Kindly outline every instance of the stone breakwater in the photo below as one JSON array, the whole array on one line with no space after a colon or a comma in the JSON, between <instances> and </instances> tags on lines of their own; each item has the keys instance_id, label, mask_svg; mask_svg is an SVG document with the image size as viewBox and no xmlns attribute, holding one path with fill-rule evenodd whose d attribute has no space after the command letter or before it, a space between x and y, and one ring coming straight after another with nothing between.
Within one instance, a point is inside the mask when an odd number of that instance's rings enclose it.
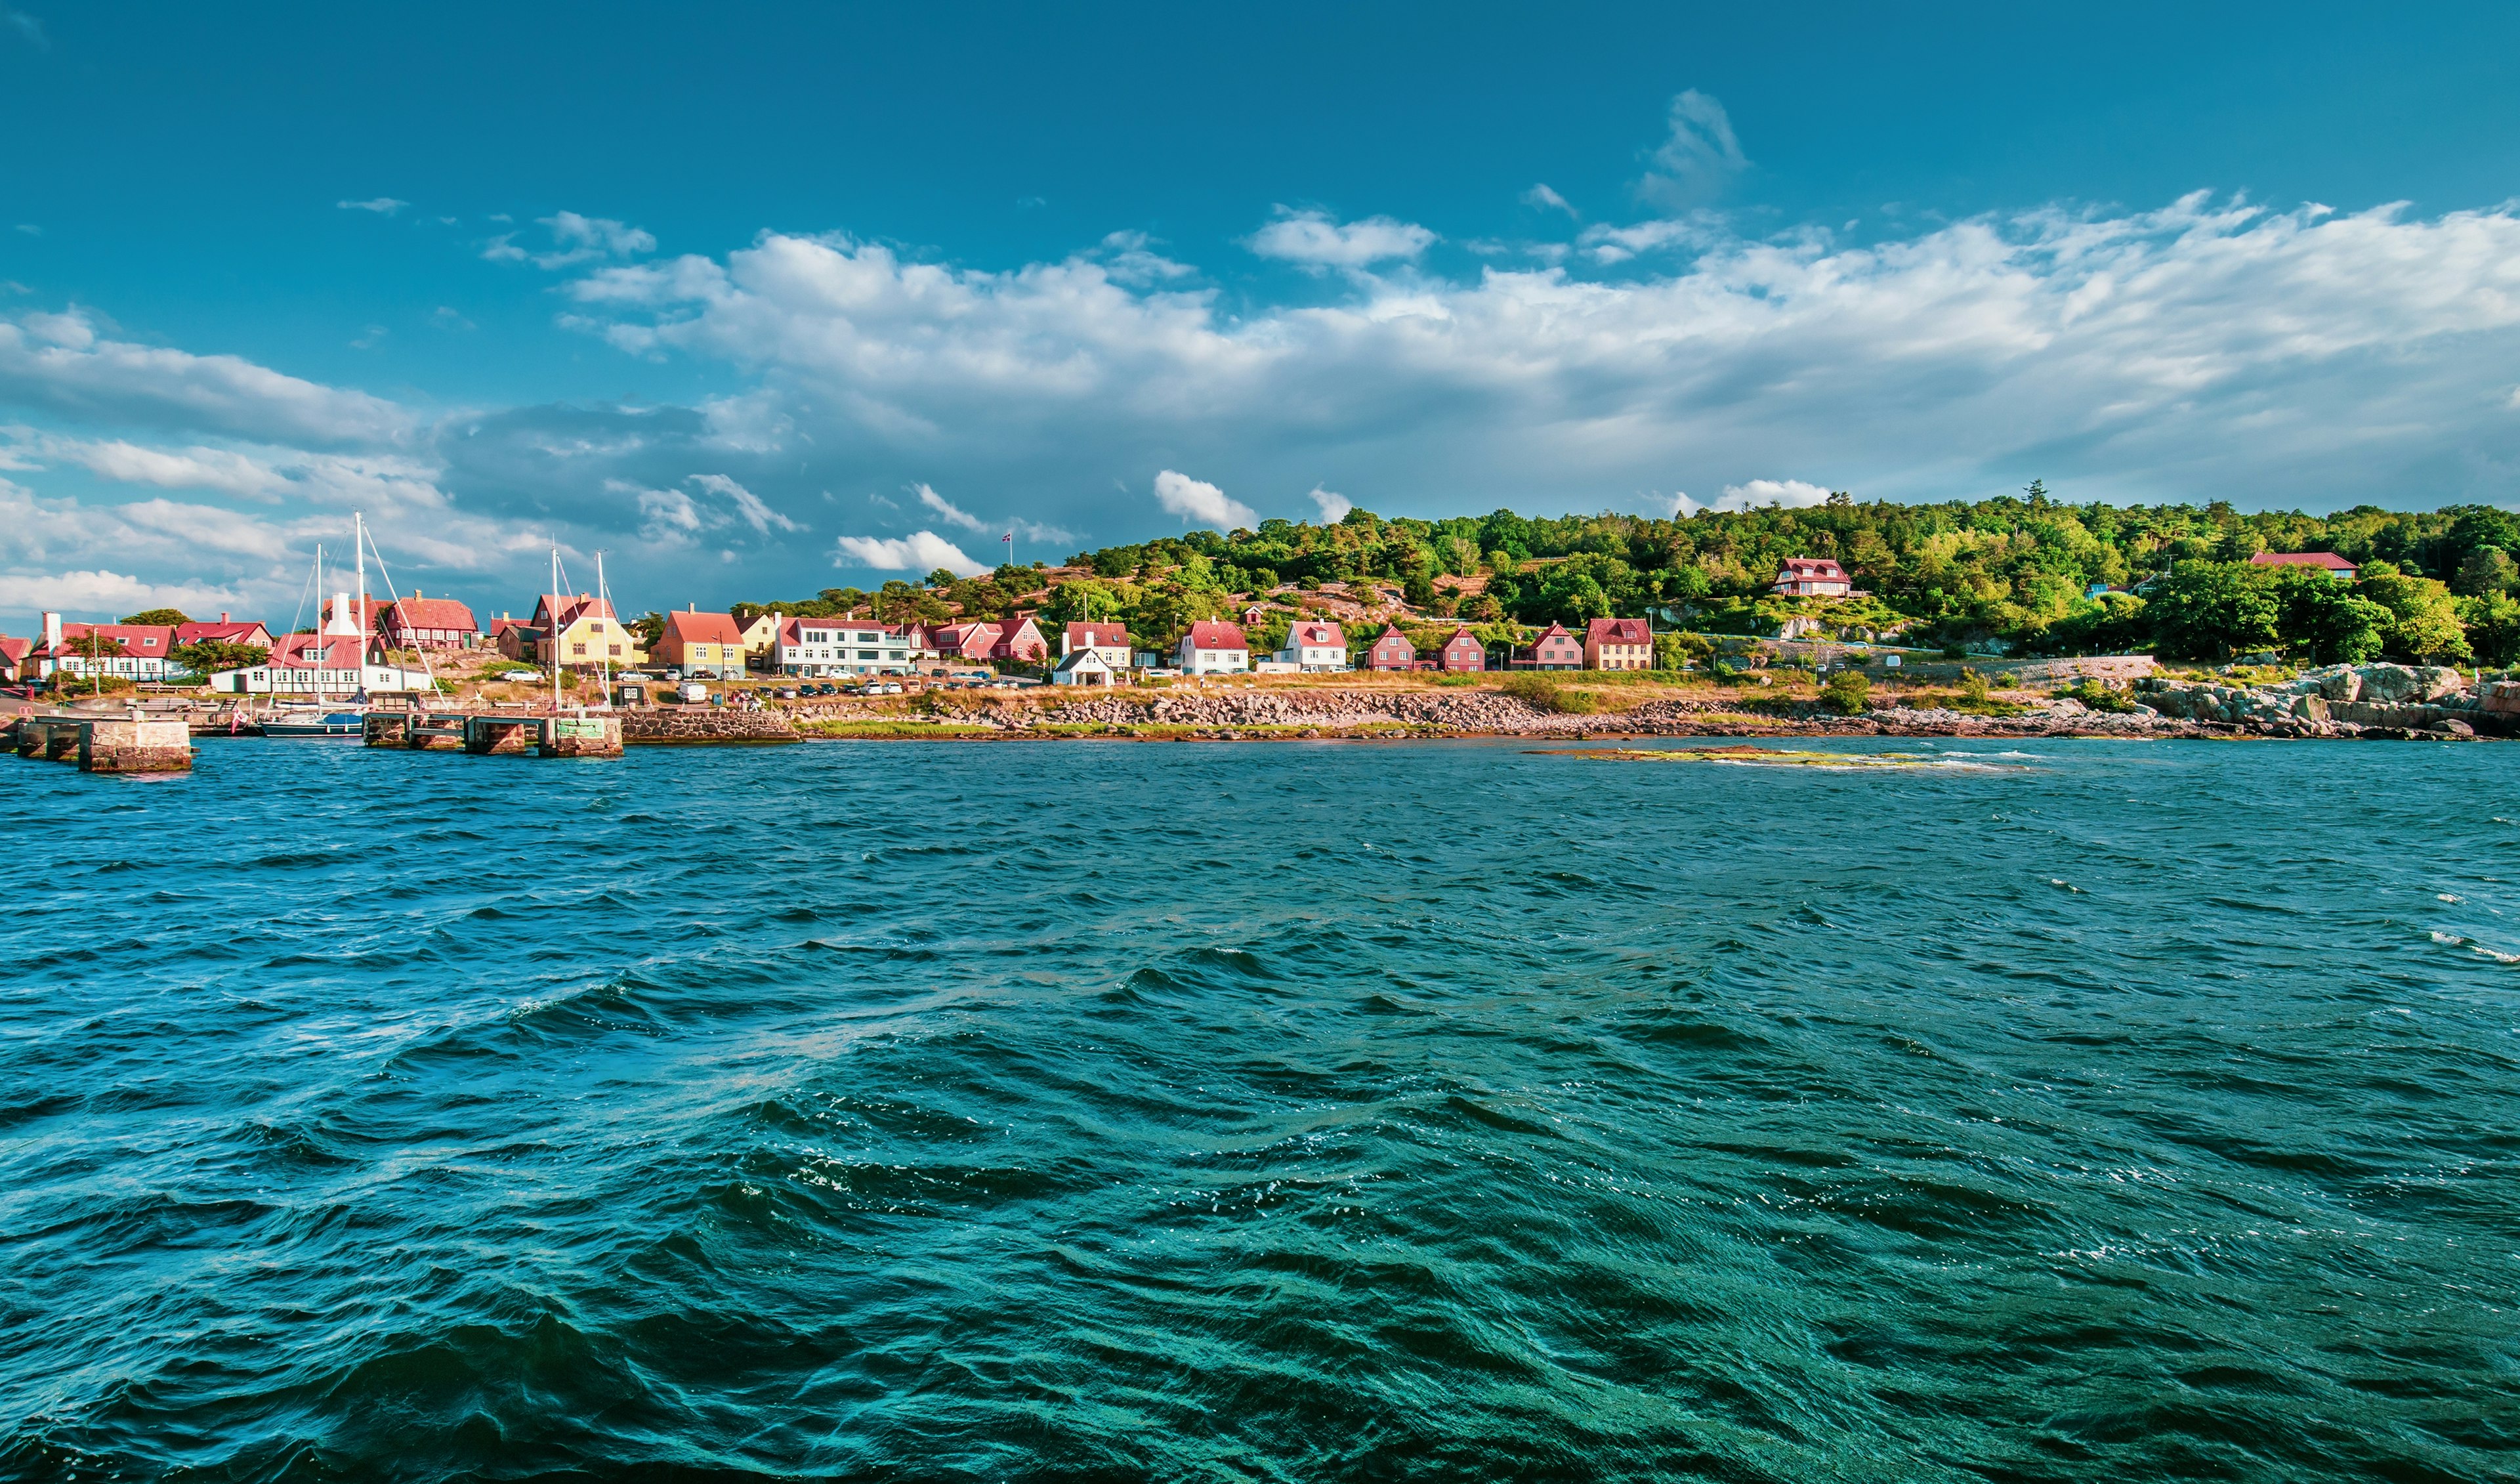
<instances>
[{"instance_id":1,"label":"stone breakwater","mask_svg":"<svg viewBox=\"0 0 2520 1484\"><path fill-rule=\"evenodd\" d=\"M656 710L632 710L620 712L621 740L626 744L648 744L794 742L800 737L786 715L777 711Z\"/></svg>"}]
</instances>

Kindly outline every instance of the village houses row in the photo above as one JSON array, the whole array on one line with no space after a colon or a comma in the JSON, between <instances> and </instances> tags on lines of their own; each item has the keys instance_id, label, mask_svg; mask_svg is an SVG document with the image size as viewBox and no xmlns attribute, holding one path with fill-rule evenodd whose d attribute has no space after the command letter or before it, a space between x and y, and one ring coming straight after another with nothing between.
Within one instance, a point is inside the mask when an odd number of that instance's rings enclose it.
<instances>
[{"instance_id":1,"label":"village houses row","mask_svg":"<svg viewBox=\"0 0 2520 1484\"><path fill-rule=\"evenodd\" d=\"M748 622L692 607L667 613L652 652L603 597L544 593L526 621L502 613L483 631L466 604L420 595L389 601L337 592L321 606L316 633L273 635L262 623L230 619L175 625L65 623L59 613L45 613L39 639L0 638L0 682L99 674L141 683L190 678L174 652L204 641L268 650L265 664L209 676L217 690L263 694L416 688L387 652L492 648L509 659L547 666L628 668L656 663L690 674L734 678L752 672L825 678L910 673L931 663L1050 665L1057 684L1112 684L1134 671L1171 671L1192 675L1428 670L1477 673L1495 668L1638 670L1653 666L1651 626L1642 618L1593 618L1580 635L1553 623L1522 647L1494 653L1463 626L1424 652L1391 623L1355 654L1341 623L1298 616L1279 651L1254 652L1245 632L1265 617L1256 604L1234 620L1195 621L1168 652L1135 649L1124 625L1114 622L1066 623L1053 647L1034 616L935 624L759 613ZM1852 584L1834 561L1794 559L1773 585L1779 594L1845 597Z\"/></svg>"}]
</instances>

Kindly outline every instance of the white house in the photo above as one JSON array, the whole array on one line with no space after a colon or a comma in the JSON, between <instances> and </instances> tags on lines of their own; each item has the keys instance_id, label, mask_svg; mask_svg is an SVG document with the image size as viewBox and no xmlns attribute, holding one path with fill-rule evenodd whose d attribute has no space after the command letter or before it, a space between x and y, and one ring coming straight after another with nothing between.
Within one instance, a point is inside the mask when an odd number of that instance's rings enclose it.
<instances>
[{"instance_id":1,"label":"white house","mask_svg":"<svg viewBox=\"0 0 2520 1484\"><path fill-rule=\"evenodd\" d=\"M1243 630L1236 624L1219 621L1201 621L1192 624L1180 641L1176 651L1176 665L1185 675L1247 673L1250 669L1249 650Z\"/></svg>"},{"instance_id":2,"label":"white house","mask_svg":"<svg viewBox=\"0 0 2520 1484\"><path fill-rule=\"evenodd\" d=\"M431 682L427 669L413 669L382 663L381 642L371 635L364 644L356 634L292 634L276 637L265 665L215 672L209 679L210 689L219 694L316 697L428 690Z\"/></svg>"},{"instance_id":3,"label":"white house","mask_svg":"<svg viewBox=\"0 0 2520 1484\"><path fill-rule=\"evenodd\" d=\"M1350 668L1347 641L1339 624L1300 619L1290 626L1285 644L1273 657L1282 664L1290 664L1304 672L1324 672L1344 671Z\"/></svg>"},{"instance_id":4,"label":"white house","mask_svg":"<svg viewBox=\"0 0 2520 1484\"><path fill-rule=\"evenodd\" d=\"M112 624L64 623L60 612L43 612L41 641L32 647L23 667L31 677L88 678L92 673L138 682L158 682L183 675L181 666L170 662L176 632L173 626Z\"/></svg>"},{"instance_id":5,"label":"white house","mask_svg":"<svg viewBox=\"0 0 2520 1484\"><path fill-rule=\"evenodd\" d=\"M1117 674L1105 656L1109 652L1106 648L1089 646L1076 649L1060 660L1051 676L1052 684L1062 686L1112 686Z\"/></svg>"},{"instance_id":6,"label":"white house","mask_svg":"<svg viewBox=\"0 0 2520 1484\"><path fill-rule=\"evenodd\" d=\"M795 676L836 676L912 673L923 652L911 628L849 618L799 618L781 619L778 623L773 661L778 673Z\"/></svg>"}]
</instances>

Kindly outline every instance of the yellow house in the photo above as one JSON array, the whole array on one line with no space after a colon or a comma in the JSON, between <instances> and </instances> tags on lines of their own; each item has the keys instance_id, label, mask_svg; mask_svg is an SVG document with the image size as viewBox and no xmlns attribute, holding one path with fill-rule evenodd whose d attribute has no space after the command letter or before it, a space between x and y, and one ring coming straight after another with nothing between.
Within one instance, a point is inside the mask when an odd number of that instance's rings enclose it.
<instances>
[{"instance_id":1,"label":"yellow house","mask_svg":"<svg viewBox=\"0 0 2520 1484\"><path fill-rule=\"evenodd\" d=\"M547 594L540 597L531 626L538 632L534 645L536 658L546 665L563 665L571 667L625 666L644 663L647 657L635 632L622 624L608 603L582 593L573 597Z\"/></svg>"},{"instance_id":2,"label":"yellow house","mask_svg":"<svg viewBox=\"0 0 2520 1484\"><path fill-rule=\"evenodd\" d=\"M749 624L742 626L742 643L747 654L766 659L776 642L780 615L766 611L757 614Z\"/></svg>"},{"instance_id":3,"label":"yellow house","mask_svg":"<svg viewBox=\"0 0 2520 1484\"><path fill-rule=\"evenodd\" d=\"M703 668L723 675L743 673L747 653L743 631L730 614L699 612L694 609L666 613L664 628L655 650L659 660L689 672Z\"/></svg>"}]
</instances>

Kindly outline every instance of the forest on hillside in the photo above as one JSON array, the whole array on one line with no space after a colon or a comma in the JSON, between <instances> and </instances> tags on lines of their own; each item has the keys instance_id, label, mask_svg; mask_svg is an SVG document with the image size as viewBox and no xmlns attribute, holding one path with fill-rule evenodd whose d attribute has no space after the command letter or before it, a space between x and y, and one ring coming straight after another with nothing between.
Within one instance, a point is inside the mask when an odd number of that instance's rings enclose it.
<instances>
[{"instance_id":1,"label":"forest on hillside","mask_svg":"<svg viewBox=\"0 0 2520 1484\"><path fill-rule=\"evenodd\" d=\"M1987 645L2028 652L2157 652L2171 657L2214 659L2267 650L2311 662L2389 658L2507 665L2520 655L2520 515L2479 504L2409 513L2363 506L2331 515L2240 511L2228 503L2119 507L2059 502L2036 482L2017 497L1935 504L1859 503L1841 492L1821 506L1711 512L1667 520L1620 514L1529 518L1509 511L1432 521L1352 511L1334 524L1266 520L1256 530L1199 531L1077 554L1063 568L1005 567L983 577L828 590L801 603L738 606L826 615L866 610L888 620L992 615L1037 606L1044 620L1122 619L1143 646L1164 646L1192 620L1228 614L1252 594L1285 600L1329 585L1386 582L1418 617L1523 626L1660 610L1674 622L1723 633L1769 633L1787 616L1806 615L1838 632L1898 633L1916 643ZM1768 588L1785 557L1831 557L1848 568L1863 598L1775 599ZM2258 552L2334 551L2362 566L2362 581L2345 585L2315 569L2250 565Z\"/></svg>"}]
</instances>

